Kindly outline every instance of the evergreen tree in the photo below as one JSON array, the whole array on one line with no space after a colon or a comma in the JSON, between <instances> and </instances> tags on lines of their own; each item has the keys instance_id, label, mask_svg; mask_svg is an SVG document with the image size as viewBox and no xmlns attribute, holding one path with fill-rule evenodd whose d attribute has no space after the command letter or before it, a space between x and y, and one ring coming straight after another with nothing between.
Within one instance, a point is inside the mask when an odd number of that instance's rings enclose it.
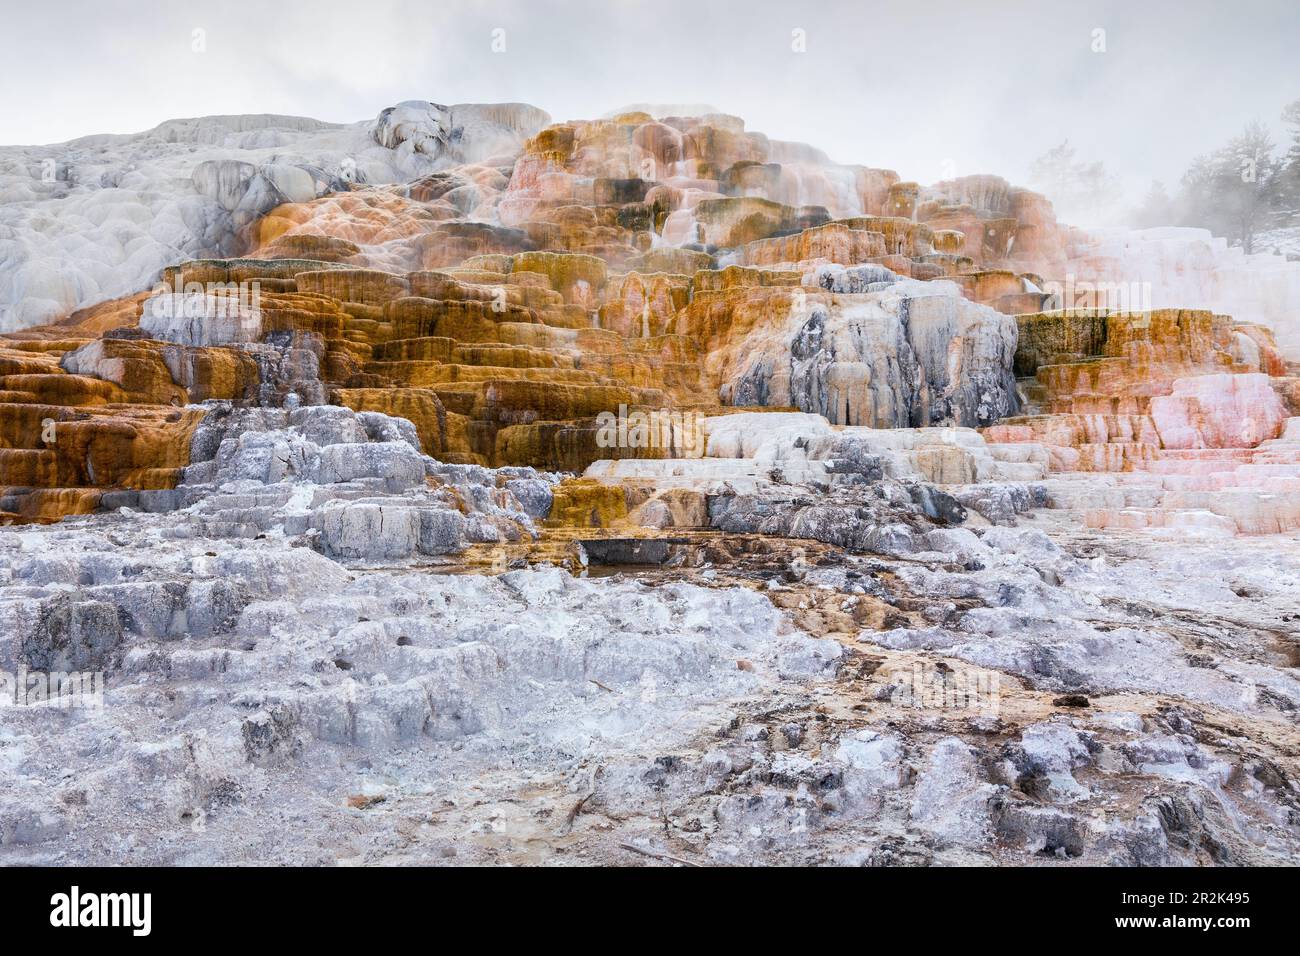
<instances>
[{"instance_id":1,"label":"evergreen tree","mask_svg":"<svg viewBox=\"0 0 1300 956\"><path fill-rule=\"evenodd\" d=\"M1180 221L1181 217L1174 201L1161 182L1153 180L1151 187L1143 201L1134 214L1135 223L1140 228L1172 225Z\"/></svg>"},{"instance_id":2,"label":"evergreen tree","mask_svg":"<svg viewBox=\"0 0 1300 956\"><path fill-rule=\"evenodd\" d=\"M1274 145L1268 132L1261 122L1256 121L1249 124L1223 148L1195 160L1183 178L1184 223L1201 226L1242 246L1247 253L1252 253L1256 234L1271 225L1282 208L1280 165L1274 156Z\"/></svg>"},{"instance_id":3,"label":"evergreen tree","mask_svg":"<svg viewBox=\"0 0 1300 956\"><path fill-rule=\"evenodd\" d=\"M1300 225L1300 98L1289 104L1282 113L1283 122L1287 125L1291 142L1289 149L1282 161L1280 191L1283 208L1283 225Z\"/></svg>"}]
</instances>

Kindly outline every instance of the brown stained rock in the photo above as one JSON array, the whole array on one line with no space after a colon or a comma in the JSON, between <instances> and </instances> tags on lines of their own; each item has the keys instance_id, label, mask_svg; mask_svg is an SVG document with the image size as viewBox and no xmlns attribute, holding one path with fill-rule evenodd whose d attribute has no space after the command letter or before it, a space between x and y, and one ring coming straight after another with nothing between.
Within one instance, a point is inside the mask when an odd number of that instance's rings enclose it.
<instances>
[{"instance_id":1,"label":"brown stained rock","mask_svg":"<svg viewBox=\"0 0 1300 956\"><path fill-rule=\"evenodd\" d=\"M789 236L754 241L743 246L739 254L743 264L753 266L774 266L819 260L846 265L861 263L886 254L886 236L880 232L856 228L844 223L831 223L826 225L807 229Z\"/></svg>"},{"instance_id":2,"label":"brown stained rock","mask_svg":"<svg viewBox=\"0 0 1300 956\"><path fill-rule=\"evenodd\" d=\"M1264 371L1283 405L1300 402L1279 376L1288 370L1267 330L1206 313L1171 311L1065 320L1044 312L1046 277L1065 273L1067 235L1043 198L994 176L963 177L923 188L891 171L835 165L813 147L770 140L730 115L659 117L638 109L615 118L542 127L512 155L448 167L397 187L353 184L309 201L285 203L248 225L245 257L175 262L160 276L168 294L211 302L255 286L258 298L234 323L139 321L149 292L87 308L58 324L0 338L0 427L6 486L44 489L165 486L184 455L141 448L180 428L166 418L181 406L218 399L244 405L331 401L411 419L426 452L447 461L582 471L596 459L666 456L672 449L603 448L596 440L596 416L640 409L800 408L849 425L986 424L1014 409L1007 361L1014 332L991 311L1021 314L1015 367L1036 417L1012 418L989 433L1001 442L1043 441L1062 449L1053 461L1083 468L1123 468L1151 460L1158 440L1149 405L1187 371ZM962 294L919 297L895 314L853 286L820 285L819 268L875 265L918 280L951 280ZM967 459L931 450L915 463L936 481L972 480ZM676 502L641 500L655 523L687 521ZM45 421L56 421L62 451L39 440Z\"/></svg>"},{"instance_id":3,"label":"brown stained rock","mask_svg":"<svg viewBox=\"0 0 1300 956\"><path fill-rule=\"evenodd\" d=\"M469 449L454 449L449 440L446 410L435 393L425 389L409 388L343 388L332 391L331 397L334 402L357 411L374 411L409 420L415 425L421 440L422 450L430 456L441 459L446 452L454 450L465 451Z\"/></svg>"},{"instance_id":4,"label":"brown stained rock","mask_svg":"<svg viewBox=\"0 0 1300 956\"><path fill-rule=\"evenodd\" d=\"M568 479L554 488L554 500L547 525L551 527L590 528L609 528L625 522L628 516L625 494L621 487L589 479Z\"/></svg>"}]
</instances>

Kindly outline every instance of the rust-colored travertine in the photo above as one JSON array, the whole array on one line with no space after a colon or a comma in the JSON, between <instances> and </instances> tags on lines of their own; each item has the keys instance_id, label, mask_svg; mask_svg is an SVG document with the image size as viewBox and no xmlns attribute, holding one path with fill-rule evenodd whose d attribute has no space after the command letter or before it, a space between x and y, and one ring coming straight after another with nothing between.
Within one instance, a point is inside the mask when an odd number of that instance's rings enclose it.
<instances>
[{"instance_id":1,"label":"rust-colored travertine","mask_svg":"<svg viewBox=\"0 0 1300 956\"><path fill-rule=\"evenodd\" d=\"M663 120L633 112L605 120L552 124L524 142L518 155L452 167L400 186L350 186L309 201L278 205L250 225L243 258L182 261L163 271L160 287L85 309L59 323L0 337L0 510L17 521L92 511L102 489L170 487L188 460L188 440L207 400L260 405L333 403L410 419L427 454L451 463L530 466L578 472L599 459L672 457L673 447L607 447L598 440L598 416L656 410L718 413L729 407L799 408L841 425L989 424L1019 410L989 432L1001 440L1047 440L1062 467L1115 470L1154 457L1158 416L1189 407L1174 382L1195 374L1253 372L1285 381L1286 365L1267 330L1206 313L1164 310L1135 314L1041 312L1056 303L1048 279L1068 269L1067 238L1045 199L992 176L971 176L924 188L889 171L833 164L815 150L748 132L738 118L715 114ZM884 277L952 283L902 310L871 296ZM556 514L609 516L609 508L576 485ZM1012 393L1012 355L1023 395ZM1020 315L1017 332L996 314Z\"/></svg>"}]
</instances>

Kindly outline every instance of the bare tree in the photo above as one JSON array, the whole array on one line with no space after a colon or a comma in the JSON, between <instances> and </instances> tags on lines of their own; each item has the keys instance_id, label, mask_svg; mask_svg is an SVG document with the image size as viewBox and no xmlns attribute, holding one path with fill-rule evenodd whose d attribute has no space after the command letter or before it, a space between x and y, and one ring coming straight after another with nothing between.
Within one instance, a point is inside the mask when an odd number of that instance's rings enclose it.
<instances>
[{"instance_id":1,"label":"bare tree","mask_svg":"<svg viewBox=\"0 0 1300 956\"><path fill-rule=\"evenodd\" d=\"M1067 139L1038 157L1030 166L1030 183L1042 191L1061 211L1093 210L1113 203L1117 196L1118 183L1101 161L1089 162L1079 161L1075 147Z\"/></svg>"}]
</instances>

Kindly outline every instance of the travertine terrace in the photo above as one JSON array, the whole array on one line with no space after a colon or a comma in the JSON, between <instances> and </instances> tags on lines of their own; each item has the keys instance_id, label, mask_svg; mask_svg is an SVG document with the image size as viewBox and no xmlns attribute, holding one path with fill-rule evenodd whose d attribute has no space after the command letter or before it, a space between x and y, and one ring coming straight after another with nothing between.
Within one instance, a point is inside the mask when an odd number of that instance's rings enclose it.
<instances>
[{"instance_id":1,"label":"travertine terrace","mask_svg":"<svg viewBox=\"0 0 1300 956\"><path fill-rule=\"evenodd\" d=\"M273 862L1296 863L1300 855L1300 263L1240 254L1195 229L1089 232L1058 222L1048 200L991 174L927 184L762 135L732 115L647 108L558 123L533 105L409 102L347 127L276 115L178 120L139 136L0 151L0 670L104 673L102 709L12 708L1 728L0 855L10 861Z\"/></svg>"}]
</instances>

